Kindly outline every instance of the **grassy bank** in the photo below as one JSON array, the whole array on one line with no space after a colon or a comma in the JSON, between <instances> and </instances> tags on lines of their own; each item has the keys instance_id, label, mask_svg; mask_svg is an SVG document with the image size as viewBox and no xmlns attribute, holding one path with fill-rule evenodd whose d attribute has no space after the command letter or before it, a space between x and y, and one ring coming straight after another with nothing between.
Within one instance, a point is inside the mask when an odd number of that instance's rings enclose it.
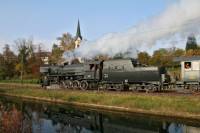
<instances>
[{"instance_id":1,"label":"grassy bank","mask_svg":"<svg viewBox=\"0 0 200 133\"><path fill-rule=\"evenodd\" d=\"M113 109L121 109L119 110L154 114L171 116L186 117L190 117L200 119L200 96L194 96L174 95L160 94L128 93L122 93L124 94L118 93L108 92L86 91L80 91L48 90L39 89L21 88L7 88L0 86L0 94L8 94L23 97L28 97L40 99L44 100L45 99L49 101L54 101L56 100L62 103L78 103L90 106L97 107L101 106L106 108Z\"/></svg>"},{"instance_id":2,"label":"grassy bank","mask_svg":"<svg viewBox=\"0 0 200 133\"><path fill-rule=\"evenodd\" d=\"M24 79L23 81L19 79L11 79L9 80L0 80L0 83L18 83L31 84L38 84L39 83L39 79Z\"/></svg>"},{"instance_id":3,"label":"grassy bank","mask_svg":"<svg viewBox=\"0 0 200 133\"><path fill-rule=\"evenodd\" d=\"M22 83L24 84L20 83L11 83L13 82L10 83L0 82L0 88L13 89L27 89L25 88L34 89L38 89L42 87L38 84Z\"/></svg>"}]
</instances>

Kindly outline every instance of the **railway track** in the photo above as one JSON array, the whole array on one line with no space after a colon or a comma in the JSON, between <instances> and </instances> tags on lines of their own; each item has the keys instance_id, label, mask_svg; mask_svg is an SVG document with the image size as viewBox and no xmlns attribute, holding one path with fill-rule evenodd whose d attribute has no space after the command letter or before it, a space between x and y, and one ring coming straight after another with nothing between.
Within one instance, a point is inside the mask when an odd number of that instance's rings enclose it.
<instances>
[{"instance_id":1,"label":"railway track","mask_svg":"<svg viewBox=\"0 0 200 133\"><path fill-rule=\"evenodd\" d=\"M63 90L70 91L87 92L91 92L102 93L100 92L106 93L104 92L108 93L123 94L130 94L132 93L140 95L193 95L200 96L200 91L196 91L188 89L178 88L173 88L169 90L165 90L157 92L152 92L144 90L133 91L133 90L126 91L122 91L116 90L114 88L111 90L99 90L96 88L92 88L89 90L71 89L64 89L59 87L61 86L57 85L54 85L48 86L44 88L37 84L26 84L8 83L0 83L0 88L17 88L15 89L24 88L39 89L56 90Z\"/></svg>"},{"instance_id":2,"label":"railway track","mask_svg":"<svg viewBox=\"0 0 200 133\"><path fill-rule=\"evenodd\" d=\"M136 90L120 91L116 89L112 88L114 89L106 90L102 90L95 88L90 88L89 90L73 89L64 89L62 88L58 85L52 85L45 88L48 90L64 90L69 91L86 92L94 92L101 93L101 92L120 94L130 94L132 93L142 95L140 94L144 95L142 94L149 95L199 95L200 97L200 90L196 91L198 90L193 90L181 88L182 89L178 88L173 88L170 90L154 91L155 92L144 90L146 89L142 90L137 90L136 92Z\"/></svg>"}]
</instances>

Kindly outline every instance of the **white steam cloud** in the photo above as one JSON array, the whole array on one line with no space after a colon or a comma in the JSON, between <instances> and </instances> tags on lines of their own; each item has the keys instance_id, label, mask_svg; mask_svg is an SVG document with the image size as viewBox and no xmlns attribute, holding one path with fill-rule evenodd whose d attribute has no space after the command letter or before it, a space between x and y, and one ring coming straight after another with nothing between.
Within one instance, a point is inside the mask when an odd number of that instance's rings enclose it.
<instances>
[{"instance_id":1,"label":"white steam cloud","mask_svg":"<svg viewBox=\"0 0 200 133\"><path fill-rule=\"evenodd\" d=\"M88 42L88 41L82 43L79 48L75 50L75 54L80 57L90 58L100 54L105 54L111 56L113 56L118 53L124 53L128 51L132 51L132 54L136 55L136 50L140 49L140 48L144 47L148 49L155 45L158 41L160 42L168 40L176 35L178 35L183 38L186 38L189 34L194 33L199 33L200 25L200 0L180 0L170 6L162 13L158 16L156 16L131 28L127 31L118 33L113 33L107 34L100 38L95 41Z\"/></svg>"}]
</instances>

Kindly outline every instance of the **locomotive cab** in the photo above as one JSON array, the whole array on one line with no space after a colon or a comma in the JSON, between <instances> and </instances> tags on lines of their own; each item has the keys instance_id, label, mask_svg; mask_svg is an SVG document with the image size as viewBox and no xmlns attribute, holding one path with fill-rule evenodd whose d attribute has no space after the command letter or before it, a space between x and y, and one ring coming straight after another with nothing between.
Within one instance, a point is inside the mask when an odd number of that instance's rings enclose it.
<instances>
[{"instance_id":1,"label":"locomotive cab","mask_svg":"<svg viewBox=\"0 0 200 133\"><path fill-rule=\"evenodd\" d=\"M84 68L85 72L84 77L84 79L89 80L100 81L102 78L103 61L91 61L93 62L89 62L85 63Z\"/></svg>"}]
</instances>

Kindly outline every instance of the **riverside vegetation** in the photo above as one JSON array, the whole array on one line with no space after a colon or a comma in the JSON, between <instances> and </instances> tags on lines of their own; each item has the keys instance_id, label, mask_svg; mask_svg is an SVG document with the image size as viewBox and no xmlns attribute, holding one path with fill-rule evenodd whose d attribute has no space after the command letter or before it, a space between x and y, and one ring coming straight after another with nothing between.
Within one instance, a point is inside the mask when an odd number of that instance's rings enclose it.
<instances>
[{"instance_id":1,"label":"riverside vegetation","mask_svg":"<svg viewBox=\"0 0 200 133\"><path fill-rule=\"evenodd\" d=\"M13 86L9 87L5 85L0 84L0 93L4 95L9 95L21 97L35 98L43 100L46 99L53 102L57 100L66 103L75 103L88 104L88 106L93 105L94 107L99 105L100 106L109 107L112 111L112 108L118 107L125 111L130 110L128 111L143 113L159 115L176 116L180 117L200 119L200 95L180 95L164 93L155 94L135 93L118 93L99 91L83 91L61 90L49 90L39 89L39 87L29 86L22 86L17 88Z\"/></svg>"}]
</instances>

